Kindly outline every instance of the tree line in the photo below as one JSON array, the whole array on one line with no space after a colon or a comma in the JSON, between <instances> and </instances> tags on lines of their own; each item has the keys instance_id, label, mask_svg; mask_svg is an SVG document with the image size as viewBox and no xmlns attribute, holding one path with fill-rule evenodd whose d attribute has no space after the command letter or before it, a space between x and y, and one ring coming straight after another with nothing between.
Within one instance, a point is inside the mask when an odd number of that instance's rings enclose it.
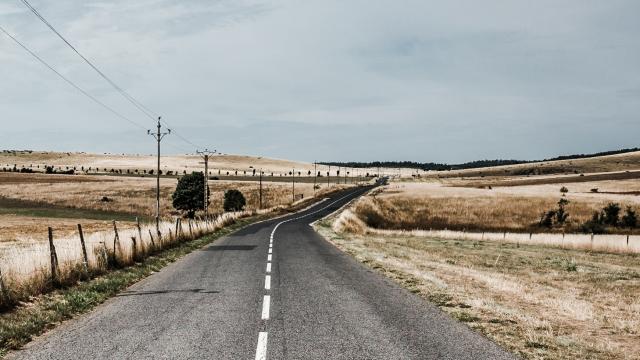
<instances>
[{"instance_id":1,"label":"tree line","mask_svg":"<svg viewBox=\"0 0 640 360\"><path fill-rule=\"evenodd\" d=\"M426 171L437 171L458 170L480 168L499 166L551 161L580 159L603 156L620 154L638 151L640 151L638 147L587 154L580 154L566 155L540 160L517 160L511 159L479 160L458 164L451 164L428 162L423 163L412 161L385 161L363 162L320 162L319 164L325 165L346 167L359 168L373 168L377 167L392 168L407 168L418 169Z\"/></svg>"}]
</instances>

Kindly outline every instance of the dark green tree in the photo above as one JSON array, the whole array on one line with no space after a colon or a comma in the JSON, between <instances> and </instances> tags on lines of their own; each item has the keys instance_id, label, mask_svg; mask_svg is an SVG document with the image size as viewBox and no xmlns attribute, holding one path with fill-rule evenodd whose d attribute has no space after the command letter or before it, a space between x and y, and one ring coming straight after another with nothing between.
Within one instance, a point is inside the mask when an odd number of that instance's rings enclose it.
<instances>
[{"instance_id":1,"label":"dark green tree","mask_svg":"<svg viewBox=\"0 0 640 360\"><path fill-rule=\"evenodd\" d=\"M223 207L226 212L237 211L243 210L246 204L246 200L243 194L238 190L232 189L225 192L224 197L224 203Z\"/></svg>"},{"instance_id":2,"label":"dark green tree","mask_svg":"<svg viewBox=\"0 0 640 360\"><path fill-rule=\"evenodd\" d=\"M179 180L175 191L172 196L173 206L176 209L185 212L189 218L193 218L196 211L204 209L204 176L202 172L193 172L193 174L182 176ZM207 187L207 200L208 202L210 191Z\"/></svg>"},{"instance_id":3,"label":"dark green tree","mask_svg":"<svg viewBox=\"0 0 640 360\"><path fill-rule=\"evenodd\" d=\"M612 226L614 226L618 225L620 211L621 211L619 204L615 203L610 203L605 207L603 209L603 217L602 219L604 224Z\"/></svg>"},{"instance_id":4,"label":"dark green tree","mask_svg":"<svg viewBox=\"0 0 640 360\"><path fill-rule=\"evenodd\" d=\"M638 222L638 217L636 211L631 207L627 207L626 210L625 214L622 218L621 221L621 225L625 227L631 228L635 228L637 226Z\"/></svg>"}]
</instances>

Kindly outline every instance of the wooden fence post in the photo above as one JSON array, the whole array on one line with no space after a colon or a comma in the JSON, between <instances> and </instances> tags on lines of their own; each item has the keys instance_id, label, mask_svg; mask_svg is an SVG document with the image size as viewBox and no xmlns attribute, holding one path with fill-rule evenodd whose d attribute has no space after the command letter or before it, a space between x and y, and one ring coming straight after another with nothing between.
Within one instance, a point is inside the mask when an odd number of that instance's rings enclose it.
<instances>
[{"instance_id":1,"label":"wooden fence post","mask_svg":"<svg viewBox=\"0 0 640 360\"><path fill-rule=\"evenodd\" d=\"M58 260L57 255L53 241L53 231L51 227L48 227L48 233L50 253L51 271L52 281L55 283L59 282L58 281Z\"/></svg>"},{"instance_id":2,"label":"wooden fence post","mask_svg":"<svg viewBox=\"0 0 640 360\"><path fill-rule=\"evenodd\" d=\"M628 234L627 234L626 238L626 242L627 248L629 245L629 239L630 235Z\"/></svg>"},{"instance_id":3,"label":"wooden fence post","mask_svg":"<svg viewBox=\"0 0 640 360\"><path fill-rule=\"evenodd\" d=\"M81 245L83 256L83 263L84 269L88 274L88 257L82 228L81 224L77 224Z\"/></svg>"},{"instance_id":4,"label":"wooden fence post","mask_svg":"<svg viewBox=\"0 0 640 360\"><path fill-rule=\"evenodd\" d=\"M192 224L192 220L190 219L188 219L188 223L190 235L191 240L193 240L193 235Z\"/></svg>"},{"instance_id":5,"label":"wooden fence post","mask_svg":"<svg viewBox=\"0 0 640 360\"><path fill-rule=\"evenodd\" d=\"M115 220L113 220L113 226L115 235L114 238L113 247L113 251L114 261L116 258L116 244L119 244L119 236Z\"/></svg>"},{"instance_id":6,"label":"wooden fence post","mask_svg":"<svg viewBox=\"0 0 640 360\"><path fill-rule=\"evenodd\" d=\"M134 262L136 261L137 257L137 249L136 238L134 235L132 238L131 236L132 242L132 257Z\"/></svg>"},{"instance_id":7,"label":"wooden fence post","mask_svg":"<svg viewBox=\"0 0 640 360\"><path fill-rule=\"evenodd\" d=\"M175 227L176 234L175 236L177 241L179 238L179 221L180 221L179 217L176 217L176 222Z\"/></svg>"},{"instance_id":8,"label":"wooden fence post","mask_svg":"<svg viewBox=\"0 0 640 360\"><path fill-rule=\"evenodd\" d=\"M140 242L140 246L141 252L142 253L144 257L144 255L146 251L144 243L142 237L142 233L139 219L140 218L136 217L136 224L138 232L138 238Z\"/></svg>"},{"instance_id":9,"label":"wooden fence post","mask_svg":"<svg viewBox=\"0 0 640 360\"><path fill-rule=\"evenodd\" d=\"M152 245L155 250L155 244L154 239L150 228L149 230L149 234Z\"/></svg>"},{"instance_id":10,"label":"wooden fence post","mask_svg":"<svg viewBox=\"0 0 640 360\"><path fill-rule=\"evenodd\" d=\"M591 250L593 250L594 240L594 233L592 233L591 236Z\"/></svg>"}]
</instances>

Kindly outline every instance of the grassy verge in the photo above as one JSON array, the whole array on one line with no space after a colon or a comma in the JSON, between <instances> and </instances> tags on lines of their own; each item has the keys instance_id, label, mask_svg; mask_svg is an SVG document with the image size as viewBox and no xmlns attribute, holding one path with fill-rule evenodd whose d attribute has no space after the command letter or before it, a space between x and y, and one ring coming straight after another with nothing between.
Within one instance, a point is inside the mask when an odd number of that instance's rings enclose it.
<instances>
[{"instance_id":1,"label":"grassy verge","mask_svg":"<svg viewBox=\"0 0 640 360\"><path fill-rule=\"evenodd\" d=\"M19 348L37 336L61 322L88 311L129 286L152 274L183 256L212 242L244 226L259 220L268 218L268 216L256 216L238 221L234 224L221 229L211 234L189 242L181 243L172 248L160 252L130 267L113 271L92 280L78 283L74 286L68 288L56 290L44 295L34 297L27 303L23 303L9 312L0 315L0 356L4 356L8 351Z\"/></svg>"},{"instance_id":2,"label":"grassy verge","mask_svg":"<svg viewBox=\"0 0 640 360\"><path fill-rule=\"evenodd\" d=\"M640 350L640 255L603 254L530 245L521 247L515 244L401 236L360 235L334 232L331 218L318 223L316 229L336 245L362 262L439 307L455 319L482 333L503 347L527 359L639 359Z\"/></svg>"}]
</instances>

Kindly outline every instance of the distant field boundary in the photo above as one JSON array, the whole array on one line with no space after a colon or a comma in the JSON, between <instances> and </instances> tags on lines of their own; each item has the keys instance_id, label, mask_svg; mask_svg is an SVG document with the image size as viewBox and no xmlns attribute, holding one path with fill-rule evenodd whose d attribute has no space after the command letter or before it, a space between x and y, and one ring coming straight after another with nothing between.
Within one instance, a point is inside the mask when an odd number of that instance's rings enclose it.
<instances>
[{"instance_id":1,"label":"distant field boundary","mask_svg":"<svg viewBox=\"0 0 640 360\"><path fill-rule=\"evenodd\" d=\"M555 184L575 183L614 180L625 180L640 179L640 171L626 171L624 172L617 172L597 174L576 175L572 176L552 177L525 179L512 180L479 182L473 186L467 185L451 185L455 187L508 187L534 185Z\"/></svg>"},{"instance_id":2,"label":"distant field boundary","mask_svg":"<svg viewBox=\"0 0 640 360\"><path fill-rule=\"evenodd\" d=\"M489 232L469 232L446 230L388 230L368 229L367 233L389 236L406 236L438 238L459 240L504 242L509 243L527 245L534 245L551 246L565 249L582 250L622 254L640 254L640 235L592 234L570 234L548 233L533 233Z\"/></svg>"}]
</instances>

